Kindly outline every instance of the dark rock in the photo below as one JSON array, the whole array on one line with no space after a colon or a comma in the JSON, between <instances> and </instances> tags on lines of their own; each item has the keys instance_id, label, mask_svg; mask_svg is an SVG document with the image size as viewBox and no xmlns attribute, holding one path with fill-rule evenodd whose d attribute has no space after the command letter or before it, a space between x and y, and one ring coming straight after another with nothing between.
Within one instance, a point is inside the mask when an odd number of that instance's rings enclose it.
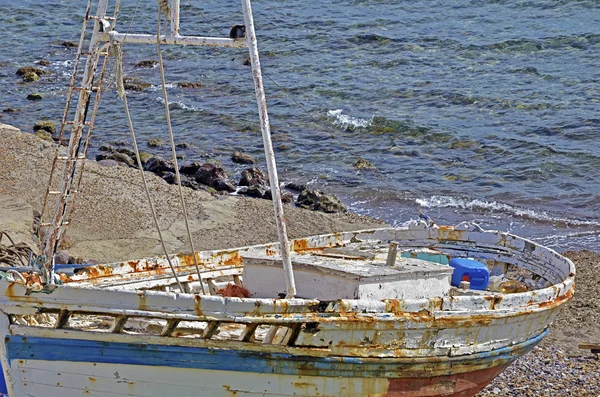
<instances>
[{"instance_id":1,"label":"dark rock","mask_svg":"<svg viewBox=\"0 0 600 397\"><path fill-rule=\"evenodd\" d=\"M131 91L143 91L151 87L150 83L143 82L132 78L125 78L123 79L124 87L125 89Z\"/></svg>"},{"instance_id":2,"label":"dark rock","mask_svg":"<svg viewBox=\"0 0 600 397\"><path fill-rule=\"evenodd\" d=\"M39 61L38 60L38 64L42 66L48 66L52 63L50 61L43 59Z\"/></svg>"},{"instance_id":3,"label":"dark rock","mask_svg":"<svg viewBox=\"0 0 600 397\"><path fill-rule=\"evenodd\" d=\"M49 72L45 70L38 68L34 66L26 66L19 68L16 73L17 75L24 76L29 73L34 73L39 76L45 74L49 74Z\"/></svg>"},{"instance_id":4,"label":"dark rock","mask_svg":"<svg viewBox=\"0 0 600 397\"><path fill-rule=\"evenodd\" d=\"M327 196L322 192L307 189L300 193L296 202L298 206L308 209L322 211L328 213L345 212L348 210L335 195L331 196Z\"/></svg>"},{"instance_id":5,"label":"dark rock","mask_svg":"<svg viewBox=\"0 0 600 397\"><path fill-rule=\"evenodd\" d=\"M132 158L126 154L117 152L113 152L115 153L111 153L112 159L118 162L120 162L126 164L130 166L134 166L134 162Z\"/></svg>"},{"instance_id":6,"label":"dark rock","mask_svg":"<svg viewBox=\"0 0 600 397\"><path fill-rule=\"evenodd\" d=\"M177 144L176 145L177 148L186 149L194 147L195 146L191 144L186 142L182 142Z\"/></svg>"},{"instance_id":7,"label":"dark rock","mask_svg":"<svg viewBox=\"0 0 600 397\"><path fill-rule=\"evenodd\" d=\"M374 168L373 164L367 160L362 158L359 158L358 160L353 163L353 167L360 169L370 169Z\"/></svg>"},{"instance_id":8,"label":"dark rock","mask_svg":"<svg viewBox=\"0 0 600 397\"><path fill-rule=\"evenodd\" d=\"M67 251L61 250L63 251L57 251L55 255L55 263L60 264L68 264L69 262L69 255Z\"/></svg>"},{"instance_id":9,"label":"dark rock","mask_svg":"<svg viewBox=\"0 0 600 397\"><path fill-rule=\"evenodd\" d=\"M29 72L23 75L23 81L26 82L35 82L39 80L39 75L33 72Z\"/></svg>"},{"instance_id":10,"label":"dark rock","mask_svg":"<svg viewBox=\"0 0 600 397\"><path fill-rule=\"evenodd\" d=\"M296 192L301 192L307 189L306 185L302 184L294 183L295 182L291 182L286 184L285 183L284 187L289 190Z\"/></svg>"},{"instance_id":11,"label":"dark rock","mask_svg":"<svg viewBox=\"0 0 600 397\"><path fill-rule=\"evenodd\" d=\"M110 152L106 153L102 153L97 155L96 157L96 161L111 160L112 160L125 164L129 166L134 166L134 162L130 157L125 154L116 152Z\"/></svg>"},{"instance_id":12,"label":"dark rock","mask_svg":"<svg viewBox=\"0 0 600 397\"><path fill-rule=\"evenodd\" d=\"M234 163L245 164L254 164L257 162L256 161L251 155L247 154L237 151L235 151L232 155L231 159Z\"/></svg>"},{"instance_id":13,"label":"dark rock","mask_svg":"<svg viewBox=\"0 0 600 397\"><path fill-rule=\"evenodd\" d=\"M67 48L74 48L78 47L78 44L70 41L64 41L60 44L64 47Z\"/></svg>"},{"instance_id":14,"label":"dark rock","mask_svg":"<svg viewBox=\"0 0 600 397\"><path fill-rule=\"evenodd\" d=\"M53 135L56 131L56 127L54 123L54 122L47 120L43 120L34 124L33 129L34 133L36 131L43 130L48 132Z\"/></svg>"},{"instance_id":15,"label":"dark rock","mask_svg":"<svg viewBox=\"0 0 600 397\"><path fill-rule=\"evenodd\" d=\"M130 158L135 160L136 159L136 155L135 151L132 150L127 148L119 148L115 151L119 153L125 154L130 157Z\"/></svg>"},{"instance_id":16,"label":"dark rock","mask_svg":"<svg viewBox=\"0 0 600 397\"><path fill-rule=\"evenodd\" d=\"M114 152L115 150L115 148L113 146L109 145L102 145L99 147L99 151L108 152Z\"/></svg>"},{"instance_id":17,"label":"dark rock","mask_svg":"<svg viewBox=\"0 0 600 397\"><path fill-rule=\"evenodd\" d=\"M178 87L183 88L188 88L195 89L202 88L204 85L202 83L198 82L178 82L177 85Z\"/></svg>"},{"instance_id":18,"label":"dark rock","mask_svg":"<svg viewBox=\"0 0 600 397\"><path fill-rule=\"evenodd\" d=\"M167 142L161 139L157 138L153 138L148 141L148 146L153 147L161 147L166 145L167 143Z\"/></svg>"},{"instance_id":19,"label":"dark rock","mask_svg":"<svg viewBox=\"0 0 600 397\"><path fill-rule=\"evenodd\" d=\"M129 146L129 142L125 141L117 140L113 140L115 141L111 141L111 144L117 146Z\"/></svg>"},{"instance_id":20,"label":"dark rock","mask_svg":"<svg viewBox=\"0 0 600 397\"><path fill-rule=\"evenodd\" d=\"M266 176L260 169L256 167L245 169L242 173L240 181L238 185L241 186L268 185L268 180Z\"/></svg>"},{"instance_id":21,"label":"dark rock","mask_svg":"<svg viewBox=\"0 0 600 397\"><path fill-rule=\"evenodd\" d=\"M167 183L171 184L175 184L176 182L176 174L172 172L166 172L161 176Z\"/></svg>"},{"instance_id":22,"label":"dark rock","mask_svg":"<svg viewBox=\"0 0 600 397\"><path fill-rule=\"evenodd\" d=\"M159 64L159 62L155 60L145 60L138 62L135 66L135 67L142 68L152 68Z\"/></svg>"},{"instance_id":23,"label":"dark rock","mask_svg":"<svg viewBox=\"0 0 600 397\"><path fill-rule=\"evenodd\" d=\"M255 186L250 186L244 189L244 193L246 196L263 199L267 190L266 188L262 186L254 185Z\"/></svg>"},{"instance_id":24,"label":"dark rock","mask_svg":"<svg viewBox=\"0 0 600 397\"><path fill-rule=\"evenodd\" d=\"M196 181L205 185L212 187L217 190L225 190L229 192L235 191L235 187L228 181L227 176L223 168L209 163L204 163L198 170L194 176Z\"/></svg>"},{"instance_id":25,"label":"dark rock","mask_svg":"<svg viewBox=\"0 0 600 397\"><path fill-rule=\"evenodd\" d=\"M199 169L202 165L200 162L191 162L193 163L189 163L183 164L180 168L180 173L185 175L194 176Z\"/></svg>"},{"instance_id":26,"label":"dark rock","mask_svg":"<svg viewBox=\"0 0 600 397\"><path fill-rule=\"evenodd\" d=\"M166 160L159 156L154 156L147 160L147 161L144 165L144 169L147 171L152 172L160 176L164 175L167 172L175 172L175 168L171 162Z\"/></svg>"},{"instance_id":27,"label":"dark rock","mask_svg":"<svg viewBox=\"0 0 600 397\"><path fill-rule=\"evenodd\" d=\"M142 166L145 166L149 159L151 159L154 155L150 153L146 152L141 152L139 153L140 157L140 160L142 164ZM137 163L137 158L136 161Z\"/></svg>"},{"instance_id":28,"label":"dark rock","mask_svg":"<svg viewBox=\"0 0 600 397\"><path fill-rule=\"evenodd\" d=\"M5 113L18 113L22 111L22 109L16 108L7 108L2 111Z\"/></svg>"},{"instance_id":29,"label":"dark rock","mask_svg":"<svg viewBox=\"0 0 600 397\"><path fill-rule=\"evenodd\" d=\"M41 94L37 93L32 93L28 95L26 99L28 100L35 101L42 100L43 98Z\"/></svg>"},{"instance_id":30,"label":"dark rock","mask_svg":"<svg viewBox=\"0 0 600 397\"><path fill-rule=\"evenodd\" d=\"M225 191L230 193L236 191L236 187L228 180L218 180L213 187L214 188L218 191Z\"/></svg>"},{"instance_id":31,"label":"dark rock","mask_svg":"<svg viewBox=\"0 0 600 397\"><path fill-rule=\"evenodd\" d=\"M294 195L290 192L282 192L281 195L281 201L284 203L293 203L294 201ZM270 189L269 192L270 194Z\"/></svg>"},{"instance_id":32,"label":"dark rock","mask_svg":"<svg viewBox=\"0 0 600 397\"><path fill-rule=\"evenodd\" d=\"M243 63L243 65L247 66L251 66L251 59L248 57Z\"/></svg>"},{"instance_id":33,"label":"dark rock","mask_svg":"<svg viewBox=\"0 0 600 397\"><path fill-rule=\"evenodd\" d=\"M176 158L179 160L184 160L186 159L186 155L184 154L177 154Z\"/></svg>"},{"instance_id":34,"label":"dark rock","mask_svg":"<svg viewBox=\"0 0 600 397\"><path fill-rule=\"evenodd\" d=\"M195 179L182 177L181 180L181 184L183 187L187 187L192 189L195 190L206 190L206 186L199 183L194 180Z\"/></svg>"}]
</instances>

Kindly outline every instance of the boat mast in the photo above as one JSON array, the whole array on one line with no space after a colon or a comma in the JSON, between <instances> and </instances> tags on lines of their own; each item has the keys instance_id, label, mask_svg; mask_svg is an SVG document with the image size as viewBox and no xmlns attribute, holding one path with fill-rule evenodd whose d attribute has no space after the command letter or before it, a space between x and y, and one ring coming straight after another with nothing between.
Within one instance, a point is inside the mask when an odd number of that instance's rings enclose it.
<instances>
[{"instance_id":1,"label":"boat mast","mask_svg":"<svg viewBox=\"0 0 600 397\"><path fill-rule=\"evenodd\" d=\"M277 228L280 244L280 248L286 284L286 298L293 298L296 294L296 288L290 256L290 251L279 184L274 152L271 139L270 126L259 58L250 0L242 0L242 4L246 29L246 41L249 49L257 102L261 126L261 130L272 196L276 218Z\"/></svg>"},{"instance_id":2,"label":"boat mast","mask_svg":"<svg viewBox=\"0 0 600 397\"><path fill-rule=\"evenodd\" d=\"M274 152L271 139L269 121L254 27L250 0L242 0L245 25L245 39L237 37L222 38L190 36L180 36L180 0L168 0L170 12L170 30L160 37L161 44L226 47L248 47L250 56L264 148L275 214L286 285L286 297L290 298L295 296L296 292L294 277L290 257L290 248L286 228ZM99 0L96 23L89 48L83 82L68 150L70 159L76 158L86 113L87 101L92 88L92 82L98 58L100 41L108 42L112 44L132 43L141 44L156 44L157 36L149 34L121 33L114 31L101 30L99 22L103 20L109 0ZM48 257L47 267L51 269L52 257L64 226L64 220L71 193L70 189L73 173L72 160L65 168L61 199L57 203L52 224L54 226L45 250Z\"/></svg>"}]
</instances>

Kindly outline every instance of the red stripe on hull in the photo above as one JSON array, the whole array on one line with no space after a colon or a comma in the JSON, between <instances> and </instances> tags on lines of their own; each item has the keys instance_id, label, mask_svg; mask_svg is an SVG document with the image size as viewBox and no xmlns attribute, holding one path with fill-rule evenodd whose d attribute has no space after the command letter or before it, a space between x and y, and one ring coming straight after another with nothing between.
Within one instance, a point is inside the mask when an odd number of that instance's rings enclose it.
<instances>
[{"instance_id":1,"label":"red stripe on hull","mask_svg":"<svg viewBox=\"0 0 600 397\"><path fill-rule=\"evenodd\" d=\"M383 396L390 397L435 397L439 396L450 397L472 397L484 388L509 365L508 364L466 373L426 378L410 378L390 379L388 392Z\"/></svg>"}]
</instances>

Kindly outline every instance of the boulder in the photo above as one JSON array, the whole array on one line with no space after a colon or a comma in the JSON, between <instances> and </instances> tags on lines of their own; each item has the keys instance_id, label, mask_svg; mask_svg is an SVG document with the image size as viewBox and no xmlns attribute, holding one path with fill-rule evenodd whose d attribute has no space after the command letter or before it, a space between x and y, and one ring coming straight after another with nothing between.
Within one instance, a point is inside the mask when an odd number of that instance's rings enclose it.
<instances>
[{"instance_id":1,"label":"boulder","mask_svg":"<svg viewBox=\"0 0 600 397\"><path fill-rule=\"evenodd\" d=\"M100 165L108 167L125 166L125 164L117 162L117 161L110 159L104 159L97 161L99 165Z\"/></svg>"},{"instance_id":2,"label":"boulder","mask_svg":"<svg viewBox=\"0 0 600 397\"><path fill-rule=\"evenodd\" d=\"M241 186L268 185L268 178L260 169L256 167L252 167L242 171L241 179L238 185Z\"/></svg>"},{"instance_id":3,"label":"boulder","mask_svg":"<svg viewBox=\"0 0 600 397\"><path fill-rule=\"evenodd\" d=\"M223 168L209 163L204 163L198 170L194 176L195 180L199 183L212 187L217 190L224 190L230 192L235 191L235 187L230 183L225 172Z\"/></svg>"},{"instance_id":4,"label":"boulder","mask_svg":"<svg viewBox=\"0 0 600 397\"><path fill-rule=\"evenodd\" d=\"M150 159L155 156L154 155L150 153L142 151L142 152L139 153L140 156L140 160L142 164L142 166L145 166L149 159ZM133 158L136 162L137 164L137 159Z\"/></svg>"},{"instance_id":5,"label":"boulder","mask_svg":"<svg viewBox=\"0 0 600 397\"><path fill-rule=\"evenodd\" d=\"M31 93L25 98L28 100L35 101L42 100L43 98L41 94L37 93Z\"/></svg>"},{"instance_id":6,"label":"boulder","mask_svg":"<svg viewBox=\"0 0 600 397\"><path fill-rule=\"evenodd\" d=\"M136 155L135 151L132 150L127 148L117 148L115 151L119 153L125 154L135 161L136 157Z\"/></svg>"},{"instance_id":7,"label":"boulder","mask_svg":"<svg viewBox=\"0 0 600 397\"><path fill-rule=\"evenodd\" d=\"M159 62L155 60L142 60L135 65L135 67L140 68L152 68L159 64Z\"/></svg>"},{"instance_id":8,"label":"boulder","mask_svg":"<svg viewBox=\"0 0 600 397\"><path fill-rule=\"evenodd\" d=\"M361 158L358 159L358 160L353 163L353 167L360 169L371 169L375 168L372 163L365 159Z\"/></svg>"},{"instance_id":9,"label":"boulder","mask_svg":"<svg viewBox=\"0 0 600 397\"><path fill-rule=\"evenodd\" d=\"M298 206L308 209L322 211L328 213L345 212L348 210L335 195L331 196L327 196L322 192L306 189L298 197L296 202Z\"/></svg>"},{"instance_id":10,"label":"boulder","mask_svg":"<svg viewBox=\"0 0 600 397\"><path fill-rule=\"evenodd\" d=\"M67 251L61 250L62 251L57 251L55 254L55 263L60 264L68 264L69 262L69 255Z\"/></svg>"},{"instance_id":11,"label":"boulder","mask_svg":"<svg viewBox=\"0 0 600 397\"><path fill-rule=\"evenodd\" d=\"M111 160L128 165L129 166L134 166L134 162L133 159L125 154L117 152L109 152L107 153L102 153L97 155L96 157L96 161Z\"/></svg>"},{"instance_id":12,"label":"boulder","mask_svg":"<svg viewBox=\"0 0 600 397\"><path fill-rule=\"evenodd\" d=\"M200 162L190 162L192 163L187 163L183 164L180 168L180 173L185 175L194 176L199 169L202 165Z\"/></svg>"},{"instance_id":13,"label":"boulder","mask_svg":"<svg viewBox=\"0 0 600 397\"><path fill-rule=\"evenodd\" d=\"M186 149L194 147L195 146L190 143L186 142L183 142L175 144L176 148Z\"/></svg>"},{"instance_id":14,"label":"boulder","mask_svg":"<svg viewBox=\"0 0 600 397\"><path fill-rule=\"evenodd\" d=\"M19 68L16 73L17 75L24 76L29 73L33 73L37 75L49 74L49 72L45 70L38 68L34 66L25 66L20 68Z\"/></svg>"},{"instance_id":15,"label":"boulder","mask_svg":"<svg viewBox=\"0 0 600 397\"><path fill-rule=\"evenodd\" d=\"M98 150L104 152L114 152L115 150L115 148L113 146L109 145L101 145Z\"/></svg>"},{"instance_id":16,"label":"boulder","mask_svg":"<svg viewBox=\"0 0 600 397\"><path fill-rule=\"evenodd\" d=\"M202 88L204 85L202 83L198 82L178 82L177 85L180 88L186 88L195 89Z\"/></svg>"},{"instance_id":17,"label":"boulder","mask_svg":"<svg viewBox=\"0 0 600 397\"><path fill-rule=\"evenodd\" d=\"M124 78L123 81L124 87L126 90L133 91L143 91L151 87L150 83L143 82L132 78Z\"/></svg>"},{"instance_id":18,"label":"boulder","mask_svg":"<svg viewBox=\"0 0 600 397\"><path fill-rule=\"evenodd\" d=\"M41 130L47 131L51 134L57 133L56 132L56 127L54 123L54 122L47 120L43 120L34 124L33 129L34 132Z\"/></svg>"},{"instance_id":19,"label":"boulder","mask_svg":"<svg viewBox=\"0 0 600 397\"><path fill-rule=\"evenodd\" d=\"M166 160L159 156L154 156L148 159L144 165L145 170L156 174L161 176L168 172L175 172L174 166L171 162Z\"/></svg>"},{"instance_id":20,"label":"boulder","mask_svg":"<svg viewBox=\"0 0 600 397\"><path fill-rule=\"evenodd\" d=\"M64 41L60 44L64 47L67 48L74 48L78 47L78 44L74 42L68 41Z\"/></svg>"},{"instance_id":21,"label":"boulder","mask_svg":"<svg viewBox=\"0 0 600 397\"><path fill-rule=\"evenodd\" d=\"M38 64L41 66L48 66L52 63L49 60L43 59L39 61L38 60Z\"/></svg>"},{"instance_id":22,"label":"boulder","mask_svg":"<svg viewBox=\"0 0 600 397\"><path fill-rule=\"evenodd\" d=\"M234 163L245 164L254 164L257 162L256 161L251 155L237 151L236 151L232 154L231 158Z\"/></svg>"},{"instance_id":23,"label":"boulder","mask_svg":"<svg viewBox=\"0 0 600 397\"><path fill-rule=\"evenodd\" d=\"M284 185L285 188L291 191L300 193L301 192L307 189L306 185L292 182L291 182Z\"/></svg>"},{"instance_id":24,"label":"boulder","mask_svg":"<svg viewBox=\"0 0 600 397\"><path fill-rule=\"evenodd\" d=\"M167 183L171 184L175 184L176 182L176 174L173 172L166 172L161 176Z\"/></svg>"},{"instance_id":25,"label":"boulder","mask_svg":"<svg viewBox=\"0 0 600 397\"><path fill-rule=\"evenodd\" d=\"M157 138L153 138L148 141L148 146L153 147L161 147L167 145L167 142L161 139Z\"/></svg>"},{"instance_id":26,"label":"boulder","mask_svg":"<svg viewBox=\"0 0 600 397\"><path fill-rule=\"evenodd\" d=\"M39 80L39 75L33 72L29 72L24 75L23 76L23 81L26 82L35 82Z\"/></svg>"}]
</instances>

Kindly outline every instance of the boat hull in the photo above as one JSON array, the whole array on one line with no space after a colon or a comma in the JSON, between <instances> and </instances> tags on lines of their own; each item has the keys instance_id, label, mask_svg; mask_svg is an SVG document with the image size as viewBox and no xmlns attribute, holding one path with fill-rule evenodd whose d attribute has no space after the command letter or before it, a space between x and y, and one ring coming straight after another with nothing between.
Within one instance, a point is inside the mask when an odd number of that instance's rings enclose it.
<instances>
[{"instance_id":1,"label":"boat hull","mask_svg":"<svg viewBox=\"0 0 600 397\"><path fill-rule=\"evenodd\" d=\"M546 332L520 344L485 353L466 355L462 357L433 357L426 359L372 359L352 357L319 357L220 349L111 342L106 341L12 335L6 336L4 345L8 364L7 378L12 395L79 396L83 395L98 396L260 396L453 396L468 397L476 394L513 361L533 348ZM431 373L447 373L439 376L427 376Z\"/></svg>"}]
</instances>

